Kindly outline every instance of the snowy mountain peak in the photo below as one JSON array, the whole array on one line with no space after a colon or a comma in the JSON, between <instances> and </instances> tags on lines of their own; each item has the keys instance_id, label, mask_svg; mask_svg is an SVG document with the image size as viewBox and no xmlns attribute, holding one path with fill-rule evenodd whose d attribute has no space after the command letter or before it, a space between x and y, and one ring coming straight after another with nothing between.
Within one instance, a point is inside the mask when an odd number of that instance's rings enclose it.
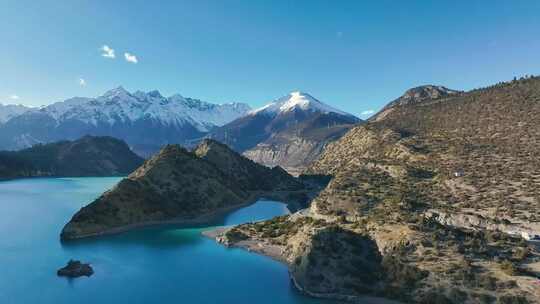
<instances>
[{"instance_id":1,"label":"snowy mountain peak","mask_svg":"<svg viewBox=\"0 0 540 304\"><path fill-rule=\"evenodd\" d=\"M107 98L120 97L125 97L130 95L130 93L121 86L119 86L106 92L101 96Z\"/></svg>"},{"instance_id":2,"label":"snowy mountain peak","mask_svg":"<svg viewBox=\"0 0 540 304\"><path fill-rule=\"evenodd\" d=\"M347 113L332 107L320 101L307 93L298 91L294 91L285 96L278 99L258 109L251 111L250 114L256 114L261 113L274 115L295 110L300 110L325 113L335 113L349 116L351 115Z\"/></svg>"}]
</instances>

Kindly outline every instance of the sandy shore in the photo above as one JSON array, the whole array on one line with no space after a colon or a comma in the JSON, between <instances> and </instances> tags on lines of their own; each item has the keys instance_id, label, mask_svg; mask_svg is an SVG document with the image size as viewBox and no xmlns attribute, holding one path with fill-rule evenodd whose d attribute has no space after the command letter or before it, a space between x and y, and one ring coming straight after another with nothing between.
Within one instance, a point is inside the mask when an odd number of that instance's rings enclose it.
<instances>
[{"instance_id":1,"label":"sandy shore","mask_svg":"<svg viewBox=\"0 0 540 304\"><path fill-rule=\"evenodd\" d=\"M240 248L266 256L283 263L289 264L283 255L283 246L276 245L270 244L266 242L250 239L249 240L245 240L235 243L233 247ZM203 231L202 235L215 240L219 243L221 243L219 240L224 234L234 226L228 226L226 227L221 227L209 230Z\"/></svg>"}]
</instances>

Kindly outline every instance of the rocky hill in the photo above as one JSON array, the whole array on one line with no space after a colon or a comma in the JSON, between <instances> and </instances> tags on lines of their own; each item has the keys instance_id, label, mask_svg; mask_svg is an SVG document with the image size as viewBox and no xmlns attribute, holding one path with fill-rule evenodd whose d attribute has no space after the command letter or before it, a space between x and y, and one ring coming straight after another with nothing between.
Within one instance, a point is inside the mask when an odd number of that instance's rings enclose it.
<instances>
[{"instance_id":1,"label":"rocky hill","mask_svg":"<svg viewBox=\"0 0 540 304\"><path fill-rule=\"evenodd\" d=\"M325 145L341 136L355 124L361 122L358 118L325 104L308 94L300 92L293 92L245 115L211 132L209 136L227 144L245 156L268 167L281 166L290 173L297 174L318 157Z\"/></svg>"},{"instance_id":2,"label":"rocky hill","mask_svg":"<svg viewBox=\"0 0 540 304\"><path fill-rule=\"evenodd\" d=\"M96 98L76 97L40 108L29 109L0 107L0 149L14 150L28 147L40 143L45 143L63 140L73 140L88 134L98 136L112 136L126 141L135 152L142 156L149 156L158 151L164 145L171 143L187 144L194 139L199 139L215 127L221 126L243 115L250 110L249 106L242 103L214 104L176 94L166 98L156 90L148 92L128 92L122 86L108 91Z\"/></svg>"},{"instance_id":3,"label":"rocky hill","mask_svg":"<svg viewBox=\"0 0 540 304\"><path fill-rule=\"evenodd\" d=\"M376 295L413 303L539 303L540 255L537 248L523 238L539 233L540 187L540 81L538 77L514 81L468 92L458 92L445 89L443 93L435 93L436 86L416 88L397 100L408 100L413 102L393 102L366 124L355 127L338 140L328 145L321 156L305 173L331 176L330 184L312 201L310 209L304 212L259 223L241 225L224 232L217 238L230 246L239 246L266 253L271 252L289 264L293 280L302 291L313 296L356 300L365 295Z\"/></svg>"},{"instance_id":4,"label":"rocky hill","mask_svg":"<svg viewBox=\"0 0 540 304\"><path fill-rule=\"evenodd\" d=\"M36 146L18 151L0 151L0 179L46 176L66 177L79 176L115 176L128 174L142 164L143 159L132 152L125 142L111 137L98 137L87 136L74 141L64 141Z\"/></svg>"},{"instance_id":5,"label":"rocky hill","mask_svg":"<svg viewBox=\"0 0 540 304\"><path fill-rule=\"evenodd\" d=\"M449 89L443 86L428 85L424 85L407 90L404 94L395 100L386 105L383 109L388 109L397 106L402 106L412 104L449 97L454 97L462 92L455 90Z\"/></svg>"},{"instance_id":6,"label":"rocky hill","mask_svg":"<svg viewBox=\"0 0 540 304\"><path fill-rule=\"evenodd\" d=\"M303 184L279 168L270 169L246 159L226 146L212 140L204 140L193 152L176 145L168 145L114 187L75 214L62 231L61 237L65 240L122 231L138 226L168 222L189 224L206 222L217 214L250 203L262 196L288 201L302 199Z\"/></svg>"}]
</instances>

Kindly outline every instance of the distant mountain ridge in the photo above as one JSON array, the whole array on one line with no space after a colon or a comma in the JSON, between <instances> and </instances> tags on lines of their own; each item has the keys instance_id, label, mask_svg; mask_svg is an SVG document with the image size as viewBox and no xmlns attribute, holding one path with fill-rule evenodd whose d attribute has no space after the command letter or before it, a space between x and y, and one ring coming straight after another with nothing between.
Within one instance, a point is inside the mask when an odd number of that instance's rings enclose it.
<instances>
[{"instance_id":1,"label":"distant mountain ridge","mask_svg":"<svg viewBox=\"0 0 540 304\"><path fill-rule=\"evenodd\" d=\"M23 112L18 115L11 115L0 128L0 149L18 149L28 147L34 144L67 139L75 139L85 135L100 135L111 136L123 139L137 152L142 155L148 155L158 150L163 145L170 143L179 143L201 137L213 128L220 126L246 113L250 108L247 104L239 103L231 103L220 105L208 103L197 99L183 97L178 94L168 97L164 97L156 90L148 92L137 91L133 93L128 92L122 87L118 87L96 98L75 97L62 102L58 102L39 109L32 109ZM0 108L0 113L8 112Z\"/></svg>"},{"instance_id":2,"label":"distant mountain ridge","mask_svg":"<svg viewBox=\"0 0 540 304\"><path fill-rule=\"evenodd\" d=\"M317 157L327 143L338 138L350 128L361 121L353 115L334 108L320 101L307 93L299 92L292 92L258 109L252 110L248 114L210 132L209 137L225 143L252 160L271 167L280 165L291 173L296 173Z\"/></svg>"},{"instance_id":3,"label":"distant mountain ridge","mask_svg":"<svg viewBox=\"0 0 540 304\"><path fill-rule=\"evenodd\" d=\"M0 179L5 179L27 177L40 177L44 176L63 177L94 176L115 176L128 174L143 163L143 159L131 151L125 142L111 137L99 137L87 136L74 141L63 141L36 146L18 151L0 151Z\"/></svg>"},{"instance_id":4,"label":"distant mountain ridge","mask_svg":"<svg viewBox=\"0 0 540 304\"><path fill-rule=\"evenodd\" d=\"M119 86L96 98L75 97L40 108L20 109L10 109L9 118L7 108L4 112L5 123L0 124L0 149L9 150L20 149L41 143L76 139L85 135L110 136L126 141L133 151L144 157L149 157L163 146L169 144L179 144L189 147L194 146L204 138L212 138L224 143L253 160L270 167L279 166L294 174L301 171L308 164L316 159L326 144L338 138L354 125L362 121L357 117L324 103L306 92L293 92L275 100L260 108L253 110L247 105L242 103L233 103L218 105L178 95L163 97L158 90L147 92L138 91L131 93Z\"/></svg>"}]
</instances>

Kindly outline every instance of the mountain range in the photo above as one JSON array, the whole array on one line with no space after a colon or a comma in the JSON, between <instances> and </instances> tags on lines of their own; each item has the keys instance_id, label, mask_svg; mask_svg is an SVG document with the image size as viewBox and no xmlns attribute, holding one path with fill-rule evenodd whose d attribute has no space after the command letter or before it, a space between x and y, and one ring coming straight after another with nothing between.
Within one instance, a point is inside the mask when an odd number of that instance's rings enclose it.
<instances>
[{"instance_id":1,"label":"mountain range","mask_svg":"<svg viewBox=\"0 0 540 304\"><path fill-rule=\"evenodd\" d=\"M135 152L143 156L148 156L159 150L161 146L171 143L183 143L201 137L214 128L222 125L246 113L251 107L242 103L231 103L220 105L208 103L197 99L185 98L178 94L164 98L158 91L130 93L121 87L117 87L96 98L76 97L40 108L23 109L11 106L3 106L0 110L0 118L4 121L0 126L0 149L14 150L28 147L38 143L46 143L61 140L73 140L85 135L110 136L125 140Z\"/></svg>"},{"instance_id":2,"label":"mountain range","mask_svg":"<svg viewBox=\"0 0 540 304\"><path fill-rule=\"evenodd\" d=\"M208 103L197 99L185 98L177 94L170 97L163 97L158 91L130 93L121 87L117 87L96 98L76 97L40 108L29 108L22 106L0 106L0 149L15 150L29 147L35 144L77 139L85 135L112 136L126 141L133 151L144 157L148 157L167 144L179 144L189 147L194 146L204 138L212 138L227 144L236 151L259 163L272 167L279 165L292 173L298 173L319 155L326 144L338 138L360 120L354 116L325 104L306 93L294 92L271 102L263 107L253 110L245 103L232 103L220 105Z\"/></svg>"}]
</instances>

